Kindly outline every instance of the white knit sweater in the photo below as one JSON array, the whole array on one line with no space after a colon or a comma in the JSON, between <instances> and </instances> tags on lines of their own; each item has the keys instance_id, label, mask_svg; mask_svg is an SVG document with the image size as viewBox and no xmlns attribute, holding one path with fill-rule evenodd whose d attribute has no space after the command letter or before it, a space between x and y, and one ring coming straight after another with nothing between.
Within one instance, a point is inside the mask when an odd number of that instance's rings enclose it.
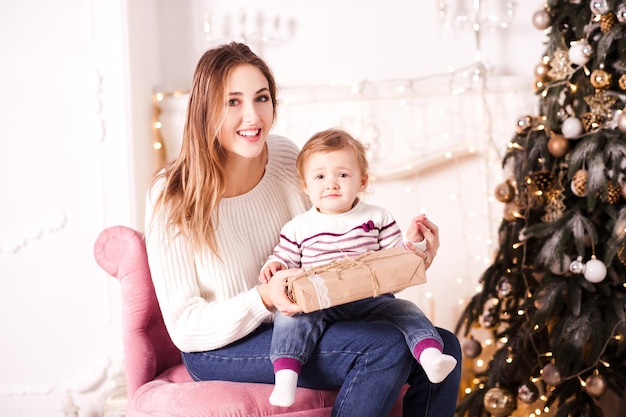
<instances>
[{"instance_id":1,"label":"white knit sweater","mask_svg":"<svg viewBox=\"0 0 626 417\"><path fill-rule=\"evenodd\" d=\"M146 244L151 274L166 326L175 345L182 351L205 351L222 347L247 335L262 323L272 320L272 313L266 309L257 290L259 270L278 241L281 227L294 216L307 210L311 203L302 191L296 174L295 161L298 151L296 145L282 137L270 135L268 139L268 161L263 178L250 192L239 196L223 199L219 206L219 222L215 233L223 264L207 249L201 257L196 258L188 241L180 236L168 241L165 231L166 217L162 211L153 213L153 204L151 200L157 196L163 186L162 182L154 185L148 193L146 212Z\"/></svg>"}]
</instances>

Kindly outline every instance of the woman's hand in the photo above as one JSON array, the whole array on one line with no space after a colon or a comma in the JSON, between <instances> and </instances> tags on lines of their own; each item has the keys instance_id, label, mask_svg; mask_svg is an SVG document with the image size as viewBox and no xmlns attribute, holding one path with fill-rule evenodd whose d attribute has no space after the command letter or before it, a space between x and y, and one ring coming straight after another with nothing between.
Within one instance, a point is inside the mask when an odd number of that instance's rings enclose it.
<instances>
[{"instance_id":1,"label":"woman's hand","mask_svg":"<svg viewBox=\"0 0 626 417\"><path fill-rule=\"evenodd\" d=\"M437 254L437 252L440 246L438 226L436 225L423 215L419 222L415 222L411 224L411 227L415 227L419 229L419 233L423 235L427 242L427 247L426 251L422 251L416 248L410 243L408 243L415 253L419 256L423 258L426 269L429 268Z\"/></svg>"},{"instance_id":2,"label":"woman's hand","mask_svg":"<svg viewBox=\"0 0 626 417\"><path fill-rule=\"evenodd\" d=\"M292 316L298 313L302 312L302 308L293 302L287 297L285 289L285 281L290 277L301 274L305 271L301 269L286 269L284 270L277 271L267 283L259 285L257 288L265 306L268 310L275 309L286 316Z\"/></svg>"}]
</instances>

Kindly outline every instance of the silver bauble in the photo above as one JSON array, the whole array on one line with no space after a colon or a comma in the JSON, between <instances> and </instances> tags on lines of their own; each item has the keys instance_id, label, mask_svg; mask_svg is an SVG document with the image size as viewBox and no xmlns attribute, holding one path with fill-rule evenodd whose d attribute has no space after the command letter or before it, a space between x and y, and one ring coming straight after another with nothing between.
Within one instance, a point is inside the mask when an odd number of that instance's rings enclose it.
<instances>
[{"instance_id":1,"label":"silver bauble","mask_svg":"<svg viewBox=\"0 0 626 417\"><path fill-rule=\"evenodd\" d=\"M603 15L607 13L610 9L609 5L607 0L591 0L590 5L590 7L591 11L595 14Z\"/></svg>"},{"instance_id":2,"label":"silver bauble","mask_svg":"<svg viewBox=\"0 0 626 417\"><path fill-rule=\"evenodd\" d=\"M552 25L552 17L549 12L544 9L535 12L532 17L532 23L535 28L539 30L544 30L548 28Z\"/></svg>"},{"instance_id":3,"label":"silver bauble","mask_svg":"<svg viewBox=\"0 0 626 417\"><path fill-rule=\"evenodd\" d=\"M569 267L570 272L577 274L581 274L584 273L585 269L585 265L582 261L582 256L578 256L577 259L572 262Z\"/></svg>"},{"instance_id":4,"label":"silver bauble","mask_svg":"<svg viewBox=\"0 0 626 417\"><path fill-rule=\"evenodd\" d=\"M510 391L496 387L490 389L486 392L483 400L483 404L486 411L497 417L503 417L507 416L516 409L516 403L514 395Z\"/></svg>"}]
</instances>

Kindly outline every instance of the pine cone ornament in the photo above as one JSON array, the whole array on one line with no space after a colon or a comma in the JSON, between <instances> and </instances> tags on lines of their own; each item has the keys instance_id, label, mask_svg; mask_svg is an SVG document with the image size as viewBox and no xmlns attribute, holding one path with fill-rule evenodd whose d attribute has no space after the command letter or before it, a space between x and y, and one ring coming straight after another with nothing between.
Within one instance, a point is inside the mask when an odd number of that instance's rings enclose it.
<instances>
[{"instance_id":1,"label":"pine cone ornament","mask_svg":"<svg viewBox=\"0 0 626 417\"><path fill-rule=\"evenodd\" d=\"M541 170L533 173L526 178L527 185L530 192L537 195L543 195L550 191L554 189L556 178L554 172L547 170Z\"/></svg>"},{"instance_id":2,"label":"pine cone ornament","mask_svg":"<svg viewBox=\"0 0 626 417\"><path fill-rule=\"evenodd\" d=\"M613 27L615 23L616 19L616 18L613 12L609 12L601 16L600 21L600 28L602 32L602 33L606 33L610 31Z\"/></svg>"},{"instance_id":3,"label":"pine cone ornament","mask_svg":"<svg viewBox=\"0 0 626 417\"><path fill-rule=\"evenodd\" d=\"M582 115L582 121L583 127L586 132L589 132L598 128L604 124L606 120L604 116L590 112L588 112Z\"/></svg>"},{"instance_id":4,"label":"pine cone ornament","mask_svg":"<svg viewBox=\"0 0 626 417\"><path fill-rule=\"evenodd\" d=\"M577 171L574 175L572 179L571 186L572 191L576 196L581 197L585 196L587 193L587 184L588 172L582 169Z\"/></svg>"},{"instance_id":5,"label":"pine cone ornament","mask_svg":"<svg viewBox=\"0 0 626 417\"><path fill-rule=\"evenodd\" d=\"M615 183L611 182L610 181L607 185L607 192L605 198L603 195L603 200L610 204L616 204L619 200L621 196L621 187Z\"/></svg>"}]
</instances>

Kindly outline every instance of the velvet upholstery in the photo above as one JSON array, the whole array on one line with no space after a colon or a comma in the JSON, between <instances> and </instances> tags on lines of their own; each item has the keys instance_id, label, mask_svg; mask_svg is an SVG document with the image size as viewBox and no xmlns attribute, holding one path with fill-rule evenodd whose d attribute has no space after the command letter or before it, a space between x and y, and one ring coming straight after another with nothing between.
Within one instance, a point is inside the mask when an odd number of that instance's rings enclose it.
<instances>
[{"instance_id":1,"label":"velvet upholstery","mask_svg":"<svg viewBox=\"0 0 626 417\"><path fill-rule=\"evenodd\" d=\"M174 346L165 328L156 297L150 274L142 233L124 226L113 226L102 231L95 242L94 253L97 263L110 275L118 279L121 287L123 336L127 390L128 396L127 417L163 416L190 417L249 417L270 416L293 417L326 417L330 415L337 392L298 388L294 405L288 408L275 407L269 404L268 399L273 385L222 381L193 382L182 363L180 351ZM401 416L401 402L399 399L389 417Z\"/></svg>"}]
</instances>

